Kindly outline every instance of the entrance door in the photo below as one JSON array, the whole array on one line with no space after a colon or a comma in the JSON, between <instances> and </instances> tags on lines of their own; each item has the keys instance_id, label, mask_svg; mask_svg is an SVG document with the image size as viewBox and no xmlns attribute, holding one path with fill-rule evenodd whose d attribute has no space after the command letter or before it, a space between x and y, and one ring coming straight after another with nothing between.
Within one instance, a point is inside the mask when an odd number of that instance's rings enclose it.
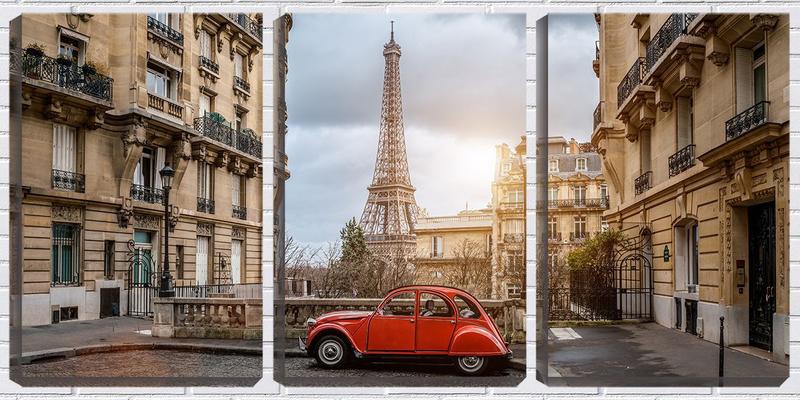
<instances>
[{"instance_id":1,"label":"entrance door","mask_svg":"<svg viewBox=\"0 0 800 400\"><path fill-rule=\"evenodd\" d=\"M416 309L415 305L416 291L401 291L387 301L371 320L368 333L368 351L386 351L409 352L415 350L415 335Z\"/></svg>"},{"instance_id":2,"label":"entrance door","mask_svg":"<svg viewBox=\"0 0 800 400\"><path fill-rule=\"evenodd\" d=\"M455 313L447 301L438 295L432 293L422 292L420 295L418 318L416 336L416 351L449 351L450 341L456 325L456 318Z\"/></svg>"},{"instance_id":3,"label":"entrance door","mask_svg":"<svg viewBox=\"0 0 800 400\"><path fill-rule=\"evenodd\" d=\"M775 278L776 265L775 260L775 211L774 202L753 206L748 209L748 223L749 261L749 341L751 345L772 351L772 320L776 307Z\"/></svg>"},{"instance_id":4,"label":"entrance door","mask_svg":"<svg viewBox=\"0 0 800 400\"><path fill-rule=\"evenodd\" d=\"M198 236L197 239L196 266L196 285L208 285L208 265L209 237L203 236Z\"/></svg>"},{"instance_id":5,"label":"entrance door","mask_svg":"<svg viewBox=\"0 0 800 400\"><path fill-rule=\"evenodd\" d=\"M129 243L128 297L128 315L135 316L148 316L152 314L152 298L156 296L158 291L157 246L153 244L155 233L147 231L134 231L134 241Z\"/></svg>"},{"instance_id":6,"label":"entrance door","mask_svg":"<svg viewBox=\"0 0 800 400\"><path fill-rule=\"evenodd\" d=\"M231 259L230 282L233 284L239 284L241 280L241 261L242 241L238 240L232 240L231 255Z\"/></svg>"}]
</instances>

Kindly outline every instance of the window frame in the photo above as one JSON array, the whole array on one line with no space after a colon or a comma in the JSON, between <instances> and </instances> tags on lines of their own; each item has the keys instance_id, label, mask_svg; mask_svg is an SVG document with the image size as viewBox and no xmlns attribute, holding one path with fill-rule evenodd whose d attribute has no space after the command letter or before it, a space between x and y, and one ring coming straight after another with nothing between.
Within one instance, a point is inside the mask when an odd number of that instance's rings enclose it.
<instances>
[{"instance_id":1,"label":"window frame","mask_svg":"<svg viewBox=\"0 0 800 400\"><path fill-rule=\"evenodd\" d=\"M588 170L588 163L587 158L583 157L580 157L576 159L576 171L581 171L583 172ZM581 167L581 162L583 162L583 167Z\"/></svg>"},{"instance_id":2,"label":"window frame","mask_svg":"<svg viewBox=\"0 0 800 400\"><path fill-rule=\"evenodd\" d=\"M559 164L558 160L549 160L548 163L548 172L552 173L555 172L560 172L559 169ZM555 167L555 168L553 167L554 165Z\"/></svg>"},{"instance_id":3,"label":"window frame","mask_svg":"<svg viewBox=\"0 0 800 400\"><path fill-rule=\"evenodd\" d=\"M415 318L418 312L418 299L416 290L402 290L389 297L384 300L376 311L379 316L386 318L394 318L392 317L401 318ZM393 314L387 315L385 312L386 307L397 297L408 293L412 294L413 308L410 315L399 315Z\"/></svg>"},{"instance_id":4,"label":"window frame","mask_svg":"<svg viewBox=\"0 0 800 400\"><path fill-rule=\"evenodd\" d=\"M432 319L453 319L455 316L455 311L449 301L447 296L442 295L429 291L420 291L418 295L418 299L416 303L420 306L416 309L416 315L421 318ZM449 312L449 315L437 315L425 316L421 314L423 309L423 300L422 298L425 294L437 297L445 304ZM436 302L434 299L434 305ZM428 299L424 300L427 302Z\"/></svg>"},{"instance_id":5,"label":"window frame","mask_svg":"<svg viewBox=\"0 0 800 400\"><path fill-rule=\"evenodd\" d=\"M79 224L58 222L53 222L51 229L50 272L50 287L63 286L82 286L81 255L81 227ZM69 280L65 280L62 275L65 268L63 264L64 256L63 252L65 248L69 248L71 253L69 256L71 264L70 269L72 276ZM62 231L68 229L71 237L57 236L57 231Z\"/></svg>"}]
</instances>

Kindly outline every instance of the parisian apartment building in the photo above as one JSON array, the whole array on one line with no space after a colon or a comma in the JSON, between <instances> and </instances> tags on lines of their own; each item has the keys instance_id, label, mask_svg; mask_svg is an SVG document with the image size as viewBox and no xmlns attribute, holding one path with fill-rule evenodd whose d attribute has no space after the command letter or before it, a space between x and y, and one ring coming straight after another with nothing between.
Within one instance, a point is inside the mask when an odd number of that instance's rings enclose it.
<instances>
[{"instance_id":1,"label":"parisian apartment building","mask_svg":"<svg viewBox=\"0 0 800 400\"><path fill-rule=\"evenodd\" d=\"M608 229L602 214L609 208L608 187L601 168L601 157L590 143L579 143L574 138L568 139L561 136L548 138L548 212L547 216L548 262L563 266L570 251L581 245L588 239ZM558 285L558 281L550 283ZM550 267L557 268L555 264Z\"/></svg>"},{"instance_id":2,"label":"parisian apartment building","mask_svg":"<svg viewBox=\"0 0 800 400\"><path fill-rule=\"evenodd\" d=\"M720 335L720 317L724 317L724 344L758 347L780 361L788 352L788 282L789 16L768 14L597 14L599 41L593 67L599 78L600 101L595 111L592 140L602 157L602 171L609 185L610 208L604 215L611 228L620 229L628 236L645 236L650 243L653 269L653 316L657 323L718 343Z\"/></svg>"},{"instance_id":3,"label":"parisian apartment building","mask_svg":"<svg viewBox=\"0 0 800 400\"><path fill-rule=\"evenodd\" d=\"M27 14L22 17L21 33L12 34L12 76L21 81L22 123L23 325L41 325L71 319L95 319L113 315L147 315L146 304L133 305L132 288L156 284L163 263L165 228L169 234L169 265L176 287L228 284L256 284L261 282L262 182L262 130L262 21L257 14L60 14ZM167 197L160 173L167 165L175 171Z\"/></svg>"},{"instance_id":4,"label":"parisian apartment building","mask_svg":"<svg viewBox=\"0 0 800 400\"><path fill-rule=\"evenodd\" d=\"M486 207L473 210L463 210L455 215L443 216L419 216L415 228L417 243L417 278L420 283L446 283L452 274L458 274L460 268L478 269L485 268L487 281L483 284L472 283L472 287L464 287L480 298L505 299L524 299L525 275L525 168L526 147L525 139L523 136L521 142L513 148L506 144L497 145L490 202Z\"/></svg>"}]
</instances>

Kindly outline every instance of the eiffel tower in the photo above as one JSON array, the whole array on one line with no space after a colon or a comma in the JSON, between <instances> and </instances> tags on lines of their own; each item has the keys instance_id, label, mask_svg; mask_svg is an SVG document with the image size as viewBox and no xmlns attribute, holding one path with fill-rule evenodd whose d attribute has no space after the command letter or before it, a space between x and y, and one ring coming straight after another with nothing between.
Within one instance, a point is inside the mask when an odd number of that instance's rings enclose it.
<instances>
[{"instance_id":1,"label":"eiffel tower","mask_svg":"<svg viewBox=\"0 0 800 400\"><path fill-rule=\"evenodd\" d=\"M395 42L392 22L391 37L389 42L384 45L385 66L380 133L373 180L368 188L369 194L360 222L368 248L376 255L391 258L409 258L415 256L416 248L416 238L414 231L418 209L414 195L415 188L412 186L408 167L404 135L399 63L402 48Z\"/></svg>"}]
</instances>

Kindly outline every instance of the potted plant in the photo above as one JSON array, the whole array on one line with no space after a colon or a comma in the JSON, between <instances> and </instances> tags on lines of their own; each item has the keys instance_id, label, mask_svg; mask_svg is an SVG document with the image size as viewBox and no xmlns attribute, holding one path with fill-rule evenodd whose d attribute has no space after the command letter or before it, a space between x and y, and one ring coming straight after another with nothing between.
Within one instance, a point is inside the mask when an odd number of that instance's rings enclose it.
<instances>
[{"instance_id":1,"label":"potted plant","mask_svg":"<svg viewBox=\"0 0 800 400\"><path fill-rule=\"evenodd\" d=\"M88 61L81 67L84 74L87 75L96 75L98 72L98 67L95 63L91 61Z\"/></svg>"},{"instance_id":2,"label":"potted plant","mask_svg":"<svg viewBox=\"0 0 800 400\"><path fill-rule=\"evenodd\" d=\"M45 45L38 43L34 42L30 44L29 44L25 50L25 54L38 58L43 56L44 54L45 49Z\"/></svg>"},{"instance_id":3,"label":"potted plant","mask_svg":"<svg viewBox=\"0 0 800 400\"><path fill-rule=\"evenodd\" d=\"M73 64L73 60L65 55L60 53L56 59L56 63L57 63L62 66L69 66Z\"/></svg>"},{"instance_id":4,"label":"potted plant","mask_svg":"<svg viewBox=\"0 0 800 400\"><path fill-rule=\"evenodd\" d=\"M220 114L216 112L212 112L208 114L209 119L210 119L215 122L222 123L226 122L226 119Z\"/></svg>"}]
</instances>

